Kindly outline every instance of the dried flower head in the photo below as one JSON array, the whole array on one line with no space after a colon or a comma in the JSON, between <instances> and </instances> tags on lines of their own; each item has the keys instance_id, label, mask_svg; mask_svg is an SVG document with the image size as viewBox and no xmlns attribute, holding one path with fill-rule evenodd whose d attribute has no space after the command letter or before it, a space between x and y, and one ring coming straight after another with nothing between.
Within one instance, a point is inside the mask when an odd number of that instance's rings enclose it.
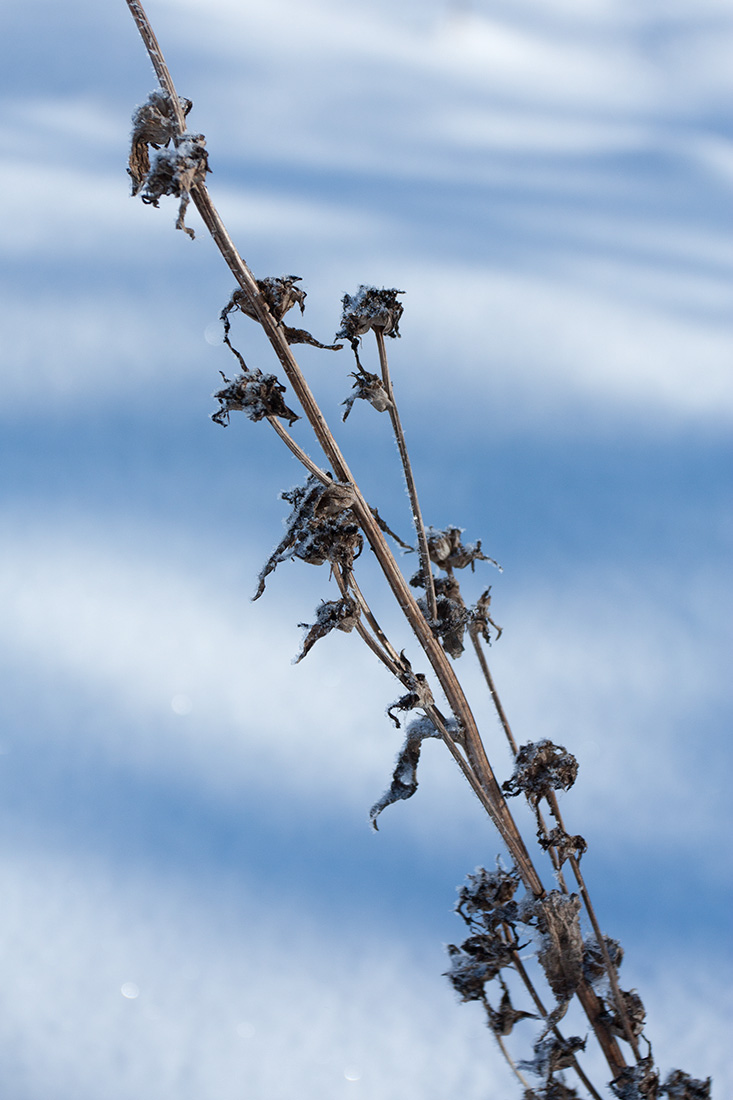
<instances>
[{"instance_id":1,"label":"dried flower head","mask_svg":"<svg viewBox=\"0 0 733 1100\"><path fill-rule=\"evenodd\" d=\"M318 478L311 475L304 486L300 486L281 494L281 498L292 505L291 514L286 523L286 533L262 569L254 599L258 599L264 590L266 578L281 562L294 557L313 565L320 565L327 561L349 570L363 548L363 539L348 502L353 500L353 488L337 482L325 487Z\"/></svg>"},{"instance_id":2,"label":"dried flower head","mask_svg":"<svg viewBox=\"0 0 733 1100\"><path fill-rule=\"evenodd\" d=\"M143 187L150 170L150 148L157 150L169 144L178 134L177 122L167 93L161 89L156 89L148 97L145 103L138 107L133 116L133 127L128 172L132 180L132 194L136 195ZM192 108L192 101L179 97L179 103L185 118Z\"/></svg>"},{"instance_id":3,"label":"dried flower head","mask_svg":"<svg viewBox=\"0 0 733 1100\"><path fill-rule=\"evenodd\" d=\"M657 1100L658 1092L658 1076L654 1068L652 1056L648 1055L633 1066L628 1066L609 1084L618 1100Z\"/></svg>"},{"instance_id":4,"label":"dried flower head","mask_svg":"<svg viewBox=\"0 0 733 1100\"><path fill-rule=\"evenodd\" d=\"M137 110L133 118L133 131L128 171L132 179L132 195L140 193L143 202L157 207L162 196L172 196L181 198L176 226L193 238L195 234L185 223L185 214L193 187L204 180L209 169L205 138L202 134L179 133L169 98L164 91L155 91L149 96L147 102ZM185 116L191 108L191 101L179 100ZM155 150L151 158L150 149Z\"/></svg>"},{"instance_id":5,"label":"dried flower head","mask_svg":"<svg viewBox=\"0 0 733 1100\"><path fill-rule=\"evenodd\" d=\"M516 871L506 871L499 867L494 871L490 872L479 866L474 873L467 876L466 883L459 890L459 899L456 909L468 924L478 916L484 917L499 910L499 920L505 920L506 907L513 899L519 886L520 879Z\"/></svg>"},{"instance_id":6,"label":"dried flower head","mask_svg":"<svg viewBox=\"0 0 733 1100\"><path fill-rule=\"evenodd\" d=\"M674 1070L668 1076L665 1082L659 1090L660 1094L666 1094L670 1100L711 1100L711 1078L708 1077L705 1081L693 1078L681 1070Z\"/></svg>"},{"instance_id":7,"label":"dried flower head","mask_svg":"<svg viewBox=\"0 0 733 1100\"><path fill-rule=\"evenodd\" d=\"M495 560L482 553L480 540L473 544L463 545L461 541L462 529L450 526L443 530L437 530L431 527L426 530L430 560L444 570L462 569L470 565L473 572L477 560L486 561L501 569Z\"/></svg>"},{"instance_id":8,"label":"dried flower head","mask_svg":"<svg viewBox=\"0 0 733 1100\"><path fill-rule=\"evenodd\" d=\"M520 748L515 761L514 773L503 785L504 791L509 797L524 793L532 806L536 807L539 800L555 790L568 790L573 784L577 776L578 766L577 759L562 746L557 746L546 738L536 743L530 742Z\"/></svg>"},{"instance_id":9,"label":"dried flower head","mask_svg":"<svg viewBox=\"0 0 733 1100\"><path fill-rule=\"evenodd\" d=\"M241 373L235 380L230 380L220 371L226 386L213 395L220 402L220 409L210 417L217 423L225 427L229 422L229 414L234 411L244 411L247 417L254 422L273 416L288 420L290 424L299 419L298 415L285 404L282 396L286 389L273 374L264 374L257 368Z\"/></svg>"},{"instance_id":10,"label":"dried flower head","mask_svg":"<svg viewBox=\"0 0 733 1100\"><path fill-rule=\"evenodd\" d=\"M301 281L301 277L291 276L267 277L256 280L258 288L270 312L281 326L288 344L308 344L324 350L341 350L342 344L327 345L320 342L304 329L290 327L282 323L284 317L289 310L296 306L304 313L306 292L296 285ZM230 328L229 314L237 309L253 320L258 321L257 313L248 296L242 289L238 288L233 293L229 301L220 314L220 318L224 324L226 339Z\"/></svg>"},{"instance_id":11,"label":"dried flower head","mask_svg":"<svg viewBox=\"0 0 733 1100\"><path fill-rule=\"evenodd\" d=\"M587 849L587 842L580 834L570 835L560 826L556 826L547 833L541 824L537 832L538 844L545 850L554 849L559 861L560 868L571 857L579 861Z\"/></svg>"},{"instance_id":12,"label":"dried flower head","mask_svg":"<svg viewBox=\"0 0 733 1100\"><path fill-rule=\"evenodd\" d=\"M336 335L336 339L348 339L356 357L357 365L361 368L358 356L358 347L360 338L371 330L378 329L386 336L399 337L399 321L403 312L403 307L396 297L404 291L361 285L356 294L352 296L345 294L342 300L342 314L341 327Z\"/></svg>"},{"instance_id":13,"label":"dried flower head","mask_svg":"<svg viewBox=\"0 0 733 1100\"><path fill-rule=\"evenodd\" d=\"M450 968L445 974L463 1002L478 1000L485 1001L485 985L499 976L501 970L512 965L513 947L497 934L481 934L470 937L460 947L450 944L446 949L450 959Z\"/></svg>"}]
</instances>

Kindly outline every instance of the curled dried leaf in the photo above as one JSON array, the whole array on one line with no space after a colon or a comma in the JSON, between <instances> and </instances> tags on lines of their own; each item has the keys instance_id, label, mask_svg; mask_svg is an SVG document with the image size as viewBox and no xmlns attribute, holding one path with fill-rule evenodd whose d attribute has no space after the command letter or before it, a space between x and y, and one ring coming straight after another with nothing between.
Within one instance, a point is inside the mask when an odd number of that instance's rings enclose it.
<instances>
[{"instance_id":1,"label":"curled dried leaf","mask_svg":"<svg viewBox=\"0 0 733 1100\"><path fill-rule=\"evenodd\" d=\"M244 411L249 419L256 422L270 416L286 419L290 424L299 419L298 415L285 404L282 396L287 388L280 383L275 375L264 374L257 368L241 373L235 380L230 380L221 372L225 387L213 395L220 402L220 409L210 417L217 423L225 427L229 422L229 414L234 411Z\"/></svg>"},{"instance_id":2,"label":"curled dried leaf","mask_svg":"<svg viewBox=\"0 0 733 1100\"><path fill-rule=\"evenodd\" d=\"M418 788L417 769L421 753L422 743L426 738L440 738L441 734L430 719L423 717L410 723L406 731L405 740L399 752L394 769L390 787L372 807L370 811L370 819L375 830L377 830L377 819L386 807L398 801L412 797ZM449 729L457 731L457 723L447 723Z\"/></svg>"},{"instance_id":3,"label":"curled dried leaf","mask_svg":"<svg viewBox=\"0 0 733 1100\"><path fill-rule=\"evenodd\" d=\"M283 325L283 330L286 340L289 345L298 344L306 344L324 350L341 350L343 344L337 343L328 345L319 341L306 330Z\"/></svg>"},{"instance_id":4,"label":"curled dried leaf","mask_svg":"<svg viewBox=\"0 0 733 1100\"><path fill-rule=\"evenodd\" d=\"M346 633L350 633L357 624L360 614L359 604L351 597L347 596L336 601L324 601L317 607L315 624L300 623L299 626L308 629L301 652L294 662L299 663L308 653L316 642L336 628Z\"/></svg>"},{"instance_id":5,"label":"curled dried leaf","mask_svg":"<svg viewBox=\"0 0 733 1100\"><path fill-rule=\"evenodd\" d=\"M443 530L437 530L431 527L426 530L429 556L432 562L444 570L462 569L470 565L473 572L476 561L486 561L501 569L495 560L482 553L480 540L473 544L463 545L461 541L462 529L450 526Z\"/></svg>"},{"instance_id":6,"label":"curled dried leaf","mask_svg":"<svg viewBox=\"0 0 733 1100\"><path fill-rule=\"evenodd\" d=\"M609 1084L618 1100L657 1100L658 1092L658 1076L654 1068L652 1056L648 1055L633 1066L628 1066Z\"/></svg>"},{"instance_id":7,"label":"curled dried leaf","mask_svg":"<svg viewBox=\"0 0 733 1100\"><path fill-rule=\"evenodd\" d=\"M555 890L533 902L537 921L537 926L542 938L542 945L538 955L538 960L544 971L551 989L561 1003L569 1001L583 978L583 943L579 920L580 900L577 894L566 895Z\"/></svg>"},{"instance_id":8,"label":"curled dried leaf","mask_svg":"<svg viewBox=\"0 0 733 1100\"><path fill-rule=\"evenodd\" d=\"M674 1069L668 1076L666 1080L659 1090L660 1094L666 1094L670 1100L711 1100L711 1078L709 1077L704 1081L693 1078L683 1071Z\"/></svg>"},{"instance_id":9,"label":"curled dried leaf","mask_svg":"<svg viewBox=\"0 0 733 1100\"><path fill-rule=\"evenodd\" d=\"M533 807L551 791L569 789L573 784L577 776L578 766L577 759L562 746L555 745L546 738L536 743L530 742L520 748L516 758L513 775L503 783L503 790L510 797L524 793Z\"/></svg>"}]
</instances>

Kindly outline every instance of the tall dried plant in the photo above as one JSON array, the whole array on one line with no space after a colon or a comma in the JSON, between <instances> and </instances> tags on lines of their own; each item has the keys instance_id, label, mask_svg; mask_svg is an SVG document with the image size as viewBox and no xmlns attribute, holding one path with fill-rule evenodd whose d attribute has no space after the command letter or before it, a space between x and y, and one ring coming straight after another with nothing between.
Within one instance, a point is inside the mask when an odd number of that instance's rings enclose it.
<instances>
[{"instance_id":1,"label":"tall dried plant","mask_svg":"<svg viewBox=\"0 0 733 1100\"><path fill-rule=\"evenodd\" d=\"M402 291L364 286L343 298L342 325L335 339L351 344L356 366L343 420L359 398L390 417L411 505L419 567L412 579L403 575L389 541L406 548L365 498L293 354L292 346L305 343L331 351L343 344L322 344L304 329L289 326L284 318L295 307L303 314L306 296L297 276L255 278L229 236L207 190L208 155L204 137L186 126L192 103L179 96L140 0L127 0L160 84L135 113L129 167L133 193L155 207L165 195L180 200L176 227L194 237L184 218L192 201L237 283L221 314L225 343L235 357L238 373L214 395L220 404L212 419L223 425L239 410L251 421L266 421L305 469L306 483L281 495L292 508L285 535L261 571L255 599L263 593L268 575L286 558L327 567L337 590L315 610L298 661L331 630L355 631L401 686L402 694L386 711L398 727L405 721L404 739L389 788L370 810L374 828L384 808L415 793L422 740L440 738L498 831L506 852L492 870L477 868L460 890L457 910L469 929L463 944L449 946L448 978L463 1002L480 1001L486 1021L527 1100L565 1100L583 1095L599 1100L606 1086L592 1084L581 1063L588 1039L564 1034L561 1025L571 1003L577 999L608 1067L610 1093L621 1100L707 1100L711 1084L674 1069L662 1084L644 1030L645 1012L639 993L620 988L618 973L624 953L619 943L602 933L581 868L586 842L567 828L556 795L574 784L578 762L564 747L545 740L517 745L498 695L487 660L487 645L501 633L491 617L489 589L472 606L463 601L459 572L489 559L478 543L464 544L460 528L434 529L424 524L388 362L385 338L399 336ZM470 642L515 760L513 774L502 783L496 776L454 665ZM411 660L391 643L357 581L358 557L368 544L419 647ZM240 312L263 329L294 399L276 375L249 367L231 341L231 318ZM532 855L520 832L508 800L522 796L537 822ZM308 422L323 458L314 462L287 430L301 416ZM374 338L376 372L368 371L360 359L364 338ZM528 1039L527 1058L514 1057L506 1040L515 1033ZM533 963L519 953L530 941L537 947Z\"/></svg>"}]
</instances>

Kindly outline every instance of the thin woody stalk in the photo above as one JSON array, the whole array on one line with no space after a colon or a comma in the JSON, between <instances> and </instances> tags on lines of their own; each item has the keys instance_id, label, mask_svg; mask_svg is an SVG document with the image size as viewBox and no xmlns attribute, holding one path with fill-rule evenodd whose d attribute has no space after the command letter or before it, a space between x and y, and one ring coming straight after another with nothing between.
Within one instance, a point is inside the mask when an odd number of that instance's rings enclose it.
<instances>
[{"instance_id":1,"label":"thin woody stalk","mask_svg":"<svg viewBox=\"0 0 733 1100\"><path fill-rule=\"evenodd\" d=\"M417 489L399 413L393 390L386 351L384 333L381 328L375 327L374 331L376 339L383 383L389 402L388 411L397 443L409 497L418 544L420 561L426 595L427 613L430 622L436 622L438 617L436 598L427 539L418 498Z\"/></svg>"}]
</instances>

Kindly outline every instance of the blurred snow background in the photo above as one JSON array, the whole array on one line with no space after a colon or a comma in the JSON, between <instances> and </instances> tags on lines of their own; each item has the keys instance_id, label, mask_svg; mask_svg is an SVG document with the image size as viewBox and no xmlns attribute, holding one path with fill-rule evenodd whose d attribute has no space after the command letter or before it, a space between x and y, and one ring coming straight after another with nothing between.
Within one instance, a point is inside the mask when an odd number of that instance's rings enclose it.
<instances>
[{"instance_id":1,"label":"blurred snow background","mask_svg":"<svg viewBox=\"0 0 733 1100\"><path fill-rule=\"evenodd\" d=\"M167 1098L475 1098L516 1093L475 1006L458 1007L443 977L443 944L461 937L453 890L476 864L493 862L498 844L437 744L426 745L417 797L386 812L378 836L367 829L367 811L387 782L399 737L383 714L398 692L352 636L327 638L296 668L300 630L329 589L323 571L282 565L259 604L249 603L258 569L281 534L279 492L301 476L265 429L234 418L226 433L208 420L220 371L234 368L214 323L233 286L210 241L174 232L175 204L154 211L130 200L125 172L130 113L155 84L125 4L7 0L0 15L5 155L3 159L0 616L1 890L0 1084L9 1100ZM299 273L309 294L305 324L323 340L337 329L341 296L365 281L405 289L403 339L388 348L428 523L460 525L506 568L476 577L477 592L490 582L503 635L491 658L518 739L555 738L580 757L579 784L563 801L569 825L589 839L586 872L606 929L627 947L622 977L645 998L657 1061L714 1077L714 1097L731 1091L730 795L731 312L731 11L725 2L464 2L151 0L148 9L180 92L195 100L190 124L207 135L213 197L256 274ZM369 495L394 527L407 528L405 501L385 423L361 405L338 433ZM302 363L334 421L349 390L350 356L304 349ZM467 656L464 669L501 773L510 762ZM255 365L271 363L253 327L236 321L235 342Z\"/></svg>"}]
</instances>

